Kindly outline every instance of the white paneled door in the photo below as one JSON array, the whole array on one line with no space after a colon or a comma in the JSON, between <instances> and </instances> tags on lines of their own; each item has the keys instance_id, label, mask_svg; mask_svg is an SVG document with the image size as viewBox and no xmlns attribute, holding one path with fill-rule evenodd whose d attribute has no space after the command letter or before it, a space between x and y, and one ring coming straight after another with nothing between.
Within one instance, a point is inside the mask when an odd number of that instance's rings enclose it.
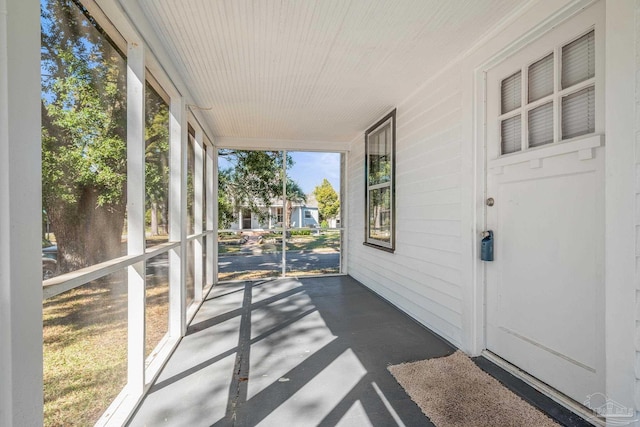
<instances>
[{"instance_id":1,"label":"white paneled door","mask_svg":"<svg viewBox=\"0 0 640 427\"><path fill-rule=\"evenodd\" d=\"M555 33L554 43L540 42L487 72L487 158L486 197L494 200L486 206L486 228L495 232L494 262L486 262L486 348L579 403L585 402L592 393L604 393L604 137L598 133L599 121L594 118L600 89L591 54L594 50L594 31L577 26ZM587 69L583 78L569 84L562 80L559 72L576 45L581 44ZM547 90L534 95L529 80L548 78ZM565 135L569 118L579 134ZM567 104L580 97L578 108Z\"/></svg>"},{"instance_id":2,"label":"white paneled door","mask_svg":"<svg viewBox=\"0 0 640 427\"><path fill-rule=\"evenodd\" d=\"M487 195L495 200L494 205L487 208L487 227L495 232L494 262L487 262L487 348L527 372L579 402L584 402L589 394L603 391L603 316L604 206L602 178L603 148L592 149L595 153L594 159L580 160L578 151L543 159L541 167L531 168L531 161L502 166L502 172L489 175Z\"/></svg>"}]
</instances>

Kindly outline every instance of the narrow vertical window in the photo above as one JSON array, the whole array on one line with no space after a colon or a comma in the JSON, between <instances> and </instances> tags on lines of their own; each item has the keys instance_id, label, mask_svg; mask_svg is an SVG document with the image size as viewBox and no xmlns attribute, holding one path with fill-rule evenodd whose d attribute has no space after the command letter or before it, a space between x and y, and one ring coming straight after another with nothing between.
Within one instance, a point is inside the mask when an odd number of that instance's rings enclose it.
<instances>
[{"instance_id":1,"label":"narrow vertical window","mask_svg":"<svg viewBox=\"0 0 640 427\"><path fill-rule=\"evenodd\" d=\"M388 251L394 251L395 247L395 182L395 110L365 132L365 168L366 172L365 193L365 245L376 247Z\"/></svg>"}]
</instances>

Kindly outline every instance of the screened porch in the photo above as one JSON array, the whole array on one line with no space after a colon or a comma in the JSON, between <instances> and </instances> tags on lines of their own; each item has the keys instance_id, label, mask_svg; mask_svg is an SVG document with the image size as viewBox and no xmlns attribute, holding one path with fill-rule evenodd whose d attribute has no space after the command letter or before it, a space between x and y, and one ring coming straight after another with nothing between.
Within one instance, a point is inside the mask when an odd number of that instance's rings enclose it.
<instances>
[{"instance_id":1,"label":"screened porch","mask_svg":"<svg viewBox=\"0 0 640 427\"><path fill-rule=\"evenodd\" d=\"M637 3L596 0L414 0L342 1L0 0L0 386L0 425L285 425L303 417L311 425L422 425L428 421L387 370L389 365L465 352L478 364L500 365L492 375L515 376L562 407L539 405L571 424L579 416L603 425L608 415L595 414L588 397L599 393L637 418L640 394L638 337L638 162L636 138L640 133L637 47L640 43ZM495 236L495 258L481 253L482 241Z\"/></svg>"}]
</instances>

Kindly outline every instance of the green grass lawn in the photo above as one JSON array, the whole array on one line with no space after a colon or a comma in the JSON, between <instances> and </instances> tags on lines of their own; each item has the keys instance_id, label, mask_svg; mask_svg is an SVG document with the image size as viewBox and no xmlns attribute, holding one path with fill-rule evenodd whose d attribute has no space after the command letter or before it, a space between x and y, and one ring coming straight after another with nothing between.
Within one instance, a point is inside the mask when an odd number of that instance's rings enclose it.
<instances>
[{"instance_id":1,"label":"green grass lawn","mask_svg":"<svg viewBox=\"0 0 640 427\"><path fill-rule=\"evenodd\" d=\"M126 384L127 366L127 297L126 274L116 273L109 276L46 300L43 305L44 361L44 426L70 426L93 425ZM166 282L150 280L147 286L147 308L146 312L147 332L146 355L150 352L167 331L168 289Z\"/></svg>"},{"instance_id":2,"label":"green grass lawn","mask_svg":"<svg viewBox=\"0 0 640 427\"><path fill-rule=\"evenodd\" d=\"M315 250L340 251L340 231L326 231L318 235L313 234L309 235L293 235L287 239L287 250L299 250L310 251ZM268 234L263 237L262 243L259 244L243 243L239 236L226 236L219 238L218 243L219 254L237 254L249 249L254 246L264 252L279 252L281 249L281 235Z\"/></svg>"},{"instance_id":3,"label":"green grass lawn","mask_svg":"<svg viewBox=\"0 0 640 427\"><path fill-rule=\"evenodd\" d=\"M323 249L321 250L334 251L340 251L340 231L327 231L319 235L299 236L293 236L287 240L287 250L296 250L309 251Z\"/></svg>"},{"instance_id":4,"label":"green grass lawn","mask_svg":"<svg viewBox=\"0 0 640 427\"><path fill-rule=\"evenodd\" d=\"M281 271L260 270L258 271L232 272L230 273L219 273L219 281L234 280L252 280L272 278L276 278L281 276ZM339 269L309 269L311 270L297 271L288 271L286 276L291 277L310 276L326 274L335 274L339 273Z\"/></svg>"},{"instance_id":5,"label":"green grass lawn","mask_svg":"<svg viewBox=\"0 0 640 427\"><path fill-rule=\"evenodd\" d=\"M340 235L340 231L326 231L318 235L293 235L287 239L287 251L298 251L339 252L341 243ZM254 271L244 271L223 273L219 273L218 277L220 281L231 280L251 280L280 277L281 271L265 270L256 270ZM258 249L263 253L268 253L281 252L282 246L281 236L265 235L262 244L251 246L245 246L245 250ZM222 255L236 253L241 255L243 246L239 241L239 237L234 237L236 238L229 240L233 243L228 243L224 240L219 242L219 253ZM286 272L288 276L305 276L340 273L338 269L332 268L318 269L311 268L303 270Z\"/></svg>"},{"instance_id":6,"label":"green grass lawn","mask_svg":"<svg viewBox=\"0 0 640 427\"><path fill-rule=\"evenodd\" d=\"M93 425L126 384L127 368L127 297L126 274L122 271L46 300L43 305L44 365L44 426L68 426ZM165 334L168 327L168 289L167 278L159 275L152 275L147 277L147 305L146 310L147 340L144 354L149 355ZM340 232L327 232L317 236L292 236L288 241L287 250L315 250L340 251ZM238 273L220 274L220 280L243 280L280 276L278 271L251 271ZM287 273L289 275L314 275L338 272L333 270L309 270ZM225 248L227 254L240 251L242 244L225 244L219 242L219 248ZM279 251L280 245L266 242L258 246L267 250Z\"/></svg>"}]
</instances>

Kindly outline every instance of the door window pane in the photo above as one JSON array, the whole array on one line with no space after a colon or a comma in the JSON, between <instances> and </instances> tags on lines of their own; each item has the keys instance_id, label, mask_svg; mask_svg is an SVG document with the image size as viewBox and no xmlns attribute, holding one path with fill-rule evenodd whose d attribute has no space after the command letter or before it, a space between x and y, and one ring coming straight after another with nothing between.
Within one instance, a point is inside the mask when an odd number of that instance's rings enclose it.
<instances>
[{"instance_id":1,"label":"door window pane","mask_svg":"<svg viewBox=\"0 0 640 427\"><path fill-rule=\"evenodd\" d=\"M501 154L507 154L516 152L521 150L521 116L518 115L511 118L501 121Z\"/></svg>"},{"instance_id":2,"label":"door window pane","mask_svg":"<svg viewBox=\"0 0 640 427\"><path fill-rule=\"evenodd\" d=\"M562 88L567 88L595 76L595 34L592 30L591 32L568 44L562 48Z\"/></svg>"},{"instance_id":3,"label":"door window pane","mask_svg":"<svg viewBox=\"0 0 640 427\"><path fill-rule=\"evenodd\" d=\"M521 106L521 72L519 71L504 80L502 80L501 86L501 107L502 115Z\"/></svg>"},{"instance_id":4,"label":"door window pane","mask_svg":"<svg viewBox=\"0 0 640 427\"><path fill-rule=\"evenodd\" d=\"M563 139L567 139L586 134L595 132L595 91L594 87L589 87L562 98L562 135Z\"/></svg>"},{"instance_id":5,"label":"door window pane","mask_svg":"<svg viewBox=\"0 0 640 427\"><path fill-rule=\"evenodd\" d=\"M529 147L535 147L547 144L553 142L553 103L550 102L529 111L528 116Z\"/></svg>"},{"instance_id":6,"label":"door window pane","mask_svg":"<svg viewBox=\"0 0 640 427\"><path fill-rule=\"evenodd\" d=\"M549 55L533 64L529 67L528 76L528 102L532 102L552 94L554 90L553 61L553 54L549 54Z\"/></svg>"}]
</instances>

